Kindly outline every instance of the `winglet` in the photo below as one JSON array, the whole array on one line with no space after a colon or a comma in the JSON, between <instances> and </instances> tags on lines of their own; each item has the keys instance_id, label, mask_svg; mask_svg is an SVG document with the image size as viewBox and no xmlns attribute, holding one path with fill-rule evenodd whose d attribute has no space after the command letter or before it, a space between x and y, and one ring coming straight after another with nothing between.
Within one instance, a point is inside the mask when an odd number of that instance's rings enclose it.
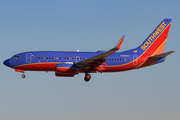
<instances>
[{"instance_id":1,"label":"winglet","mask_svg":"<svg viewBox=\"0 0 180 120\"><path fill-rule=\"evenodd\" d=\"M121 46L125 36L122 36L121 38L113 49L110 50L119 50Z\"/></svg>"}]
</instances>

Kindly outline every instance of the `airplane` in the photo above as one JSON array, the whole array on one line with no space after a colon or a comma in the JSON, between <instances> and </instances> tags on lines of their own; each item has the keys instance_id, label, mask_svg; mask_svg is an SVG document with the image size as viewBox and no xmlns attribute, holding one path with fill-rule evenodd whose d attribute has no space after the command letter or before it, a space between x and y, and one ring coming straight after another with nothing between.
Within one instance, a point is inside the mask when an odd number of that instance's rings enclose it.
<instances>
[{"instance_id":1,"label":"airplane","mask_svg":"<svg viewBox=\"0 0 180 120\"><path fill-rule=\"evenodd\" d=\"M107 51L102 51L100 50L96 52L80 52L79 50L74 52L60 51L34 51L19 53L8 59L3 62L8 67L15 69L15 71L23 73L22 78L25 78L25 71L55 71L55 76L62 77L72 77L80 73L85 73L84 81L88 82L91 78L90 72L91 73L118 72L137 69L157 64L163 62L167 56L176 51L171 51L164 53L163 52L167 38L171 23L172 19L165 18L153 31L141 45L133 49L128 50L121 52L117 52L120 48L124 39L123 35L120 40L119 40L115 47Z\"/></svg>"}]
</instances>

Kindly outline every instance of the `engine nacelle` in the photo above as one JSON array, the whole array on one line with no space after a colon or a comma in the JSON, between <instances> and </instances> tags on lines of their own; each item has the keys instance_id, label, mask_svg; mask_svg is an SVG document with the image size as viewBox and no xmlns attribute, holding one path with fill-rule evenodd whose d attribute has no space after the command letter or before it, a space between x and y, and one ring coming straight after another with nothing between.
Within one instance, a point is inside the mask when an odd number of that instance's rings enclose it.
<instances>
[{"instance_id":1,"label":"engine nacelle","mask_svg":"<svg viewBox=\"0 0 180 120\"><path fill-rule=\"evenodd\" d=\"M60 63L62 64L57 64L56 66L56 70L55 74L56 76L67 77L73 77L76 73L76 65L72 63Z\"/></svg>"}]
</instances>

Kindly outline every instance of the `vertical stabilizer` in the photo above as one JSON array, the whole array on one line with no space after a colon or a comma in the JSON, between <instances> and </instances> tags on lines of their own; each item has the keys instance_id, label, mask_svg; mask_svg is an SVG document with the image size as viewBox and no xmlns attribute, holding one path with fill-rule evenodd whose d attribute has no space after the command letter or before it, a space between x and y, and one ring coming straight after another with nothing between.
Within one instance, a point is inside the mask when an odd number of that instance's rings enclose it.
<instances>
[{"instance_id":1,"label":"vertical stabilizer","mask_svg":"<svg viewBox=\"0 0 180 120\"><path fill-rule=\"evenodd\" d=\"M169 19L167 18L163 20L154 30L147 38L138 48L138 51L142 53L143 55L143 53L148 54L152 55L151 56L163 53L164 48L168 34L170 27L172 19Z\"/></svg>"}]
</instances>

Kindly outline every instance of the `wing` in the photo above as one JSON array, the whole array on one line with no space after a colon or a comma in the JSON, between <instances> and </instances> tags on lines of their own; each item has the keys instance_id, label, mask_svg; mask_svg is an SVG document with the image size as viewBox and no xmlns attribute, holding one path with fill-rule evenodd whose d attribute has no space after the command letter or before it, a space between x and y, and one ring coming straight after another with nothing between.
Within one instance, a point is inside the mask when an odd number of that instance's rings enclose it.
<instances>
[{"instance_id":1,"label":"wing","mask_svg":"<svg viewBox=\"0 0 180 120\"><path fill-rule=\"evenodd\" d=\"M92 69L97 67L101 65L102 64L107 65L104 63L106 60L105 58L109 56L118 50L119 50L124 39L124 36L122 36L120 40L118 42L115 47L103 53L93 57L87 59L83 61L81 61L77 63L76 62L76 67L80 69L80 70L83 69Z\"/></svg>"}]
</instances>

